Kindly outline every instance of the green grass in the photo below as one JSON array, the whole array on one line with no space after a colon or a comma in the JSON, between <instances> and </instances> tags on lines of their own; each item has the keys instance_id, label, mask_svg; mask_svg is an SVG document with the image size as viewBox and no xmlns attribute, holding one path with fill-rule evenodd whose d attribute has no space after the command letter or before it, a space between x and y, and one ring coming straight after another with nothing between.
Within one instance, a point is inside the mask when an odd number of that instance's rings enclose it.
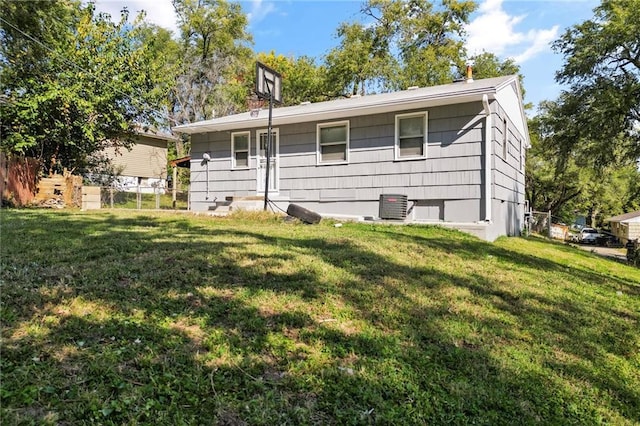
<instances>
[{"instance_id":1,"label":"green grass","mask_svg":"<svg viewBox=\"0 0 640 426\"><path fill-rule=\"evenodd\" d=\"M458 232L432 227L406 227L348 223L336 228L329 220L312 227L261 214L215 218L159 213L153 215L122 211L95 213L1 210L1 424L262 424L266 425L339 424L611 424L628 425L640 423L640 271L570 247L537 239L505 238L490 244Z\"/></svg>"},{"instance_id":2,"label":"green grass","mask_svg":"<svg viewBox=\"0 0 640 426\"><path fill-rule=\"evenodd\" d=\"M113 209L138 209L138 194L134 192L114 192L113 205ZM156 209L158 195L142 193L140 196L140 209L151 210ZM171 192L166 194L159 194L159 210L175 209L174 208ZM175 210L186 210L188 207L187 193L179 193L176 200ZM102 208L111 208L111 197L108 189L102 189Z\"/></svg>"}]
</instances>

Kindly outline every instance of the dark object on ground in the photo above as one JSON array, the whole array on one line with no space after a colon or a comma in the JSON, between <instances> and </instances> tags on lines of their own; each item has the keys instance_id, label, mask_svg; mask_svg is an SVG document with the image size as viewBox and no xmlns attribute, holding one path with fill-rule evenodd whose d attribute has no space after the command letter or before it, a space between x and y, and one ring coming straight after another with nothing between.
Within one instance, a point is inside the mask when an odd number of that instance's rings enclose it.
<instances>
[{"instance_id":1,"label":"dark object on ground","mask_svg":"<svg viewBox=\"0 0 640 426\"><path fill-rule=\"evenodd\" d=\"M287 209L287 214L291 216L295 217L306 223L311 224L318 224L321 220L321 216L318 214L295 204L290 204Z\"/></svg>"},{"instance_id":2,"label":"dark object on ground","mask_svg":"<svg viewBox=\"0 0 640 426\"><path fill-rule=\"evenodd\" d=\"M627 259L630 264L638 265L640 262L640 242L637 240L628 240L624 247L627 249L627 256L626 254Z\"/></svg>"},{"instance_id":3,"label":"dark object on ground","mask_svg":"<svg viewBox=\"0 0 640 426\"><path fill-rule=\"evenodd\" d=\"M610 233L606 232L601 232L599 236L596 239L596 244L600 246L613 247L622 247L622 243L620 241L616 236Z\"/></svg>"}]
</instances>

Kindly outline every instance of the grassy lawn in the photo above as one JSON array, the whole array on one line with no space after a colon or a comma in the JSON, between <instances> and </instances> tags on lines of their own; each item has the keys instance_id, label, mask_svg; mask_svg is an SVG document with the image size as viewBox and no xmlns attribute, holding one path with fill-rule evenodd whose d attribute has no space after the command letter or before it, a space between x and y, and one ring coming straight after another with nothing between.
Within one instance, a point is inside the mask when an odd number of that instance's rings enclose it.
<instances>
[{"instance_id":1,"label":"grassy lawn","mask_svg":"<svg viewBox=\"0 0 640 426\"><path fill-rule=\"evenodd\" d=\"M158 195L154 194L140 194L140 204L138 205L138 195L134 192L114 192L113 201L113 208L118 209L137 209L139 205L140 209L156 209L156 205L160 209L174 209L172 197L172 193L162 194L159 195L159 200L157 200ZM178 194L175 207L176 210L188 210L188 195L183 192ZM102 208L111 208L111 199L109 189L102 189Z\"/></svg>"},{"instance_id":2,"label":"grassy lawn","mask_svg":"<svg viewBox=\"0 0 640 426\"><path fill-rule=\"evenodd\" d=\"M271 216L242 214L224 218L117 211L95 213L1 209L0 214L1 318L1 424L266 424L488 424L638 424L640 420L640 270L563 245L537 239L505 238L491 244L460 233L433 227L406 227L348 223L339 228L326 221L316 226L288 223Z\"/></svg>"}]
</instances>

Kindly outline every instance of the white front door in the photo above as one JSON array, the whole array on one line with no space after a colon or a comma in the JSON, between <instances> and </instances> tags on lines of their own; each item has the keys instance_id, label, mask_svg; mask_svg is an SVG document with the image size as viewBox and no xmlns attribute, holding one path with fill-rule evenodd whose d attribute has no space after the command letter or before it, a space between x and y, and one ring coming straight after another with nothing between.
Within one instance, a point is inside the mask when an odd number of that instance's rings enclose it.
<instances>
[{"instance_id":1,"label":"white front door","mask_svg":"<svg viewBox=\"0 0 640 426\"><path fill-rule=\"evenodd\" d=\"M264 195L265 189L265 185L267 165L266 150L268 139L268 129L257 131L256 139L257 177L257 192ZM270 156L269 163L269 193L277 193L279 189L279 171L278 160L279 144L278 129L272 129L271 148L269 151Z\"/></svg>"}]
</instances>

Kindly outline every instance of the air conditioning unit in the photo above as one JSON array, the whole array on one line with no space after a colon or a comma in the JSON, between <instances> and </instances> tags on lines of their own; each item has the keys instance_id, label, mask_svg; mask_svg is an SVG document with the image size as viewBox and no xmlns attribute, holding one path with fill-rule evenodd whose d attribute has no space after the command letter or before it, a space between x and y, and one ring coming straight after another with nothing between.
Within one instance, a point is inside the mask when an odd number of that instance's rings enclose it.
<instances>
[{"instance_id":1,"label":"air conditioning unit","mask_svg":"<svg viewBox=\"0 0 640 426\"><path fill-rule=\"evenodd\" d=\"M381 219L404 220L407 215L407 203L408 205L407 195L389 194L381 194L379 201L379 216Z\"/></svg>"}]
</instances>

